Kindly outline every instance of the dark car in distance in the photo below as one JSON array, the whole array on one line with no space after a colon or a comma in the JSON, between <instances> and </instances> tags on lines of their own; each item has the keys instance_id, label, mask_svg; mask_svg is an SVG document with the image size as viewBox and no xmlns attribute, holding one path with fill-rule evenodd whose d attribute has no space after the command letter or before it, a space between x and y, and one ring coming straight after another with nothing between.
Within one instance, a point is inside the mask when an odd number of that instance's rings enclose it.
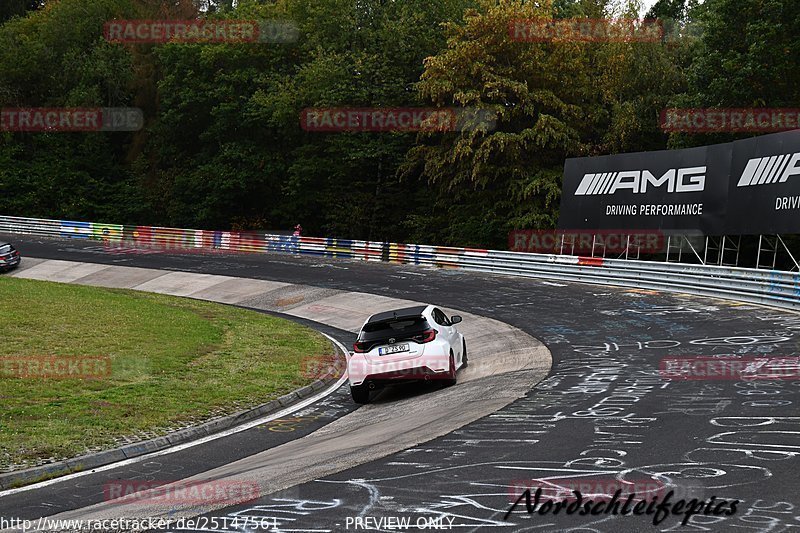
<instances>
[{"instance_id":1,"label":"dark car in distance","mask_svg":"<svg viewBox=\"0 0 800 533\"><path fill-rule=\"evenodd\" d=\"M9 270L18 266L21 260L19 252L9 243L0 242L0 272Z\"/></svg>"}]
</instances>

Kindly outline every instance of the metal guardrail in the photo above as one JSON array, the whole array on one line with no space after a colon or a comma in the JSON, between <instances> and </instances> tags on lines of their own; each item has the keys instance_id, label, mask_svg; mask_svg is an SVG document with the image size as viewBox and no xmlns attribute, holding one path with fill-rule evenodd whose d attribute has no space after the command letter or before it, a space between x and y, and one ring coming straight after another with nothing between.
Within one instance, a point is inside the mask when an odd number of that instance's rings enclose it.
<instances>
[{"instance_id":1,"label":"metal guardrail","mask_svg":"<svg viewBox=\"0 0 800 533\"><path fill-rule=\"evenodd\" d=\"M174 253L205 252L216 250L250 253L278 252L432 266L506 275L638 288L683 293L800 310L800 274L781 271L656 262L528 253L325 238L276 235L250 231L236 232L120 225L0 216L0 232L55 237L94 239L124 251L150 250Z\"/></svg>"}]
</instances>

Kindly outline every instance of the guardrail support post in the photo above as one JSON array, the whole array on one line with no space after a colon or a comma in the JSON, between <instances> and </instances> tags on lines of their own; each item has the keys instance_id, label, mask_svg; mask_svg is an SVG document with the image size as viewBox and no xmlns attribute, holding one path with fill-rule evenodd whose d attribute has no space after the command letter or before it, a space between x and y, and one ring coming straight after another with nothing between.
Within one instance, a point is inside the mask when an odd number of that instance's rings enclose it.
<instances>
[{"instance_id":1,"label":"guardrail support post","mask_svg":"<svg viewBox=\"0 0 800 533\"><path fill-rule=\"evenodd\" d=\"M791 252L788 247L785 243L780 235L776 235L777 240L781 243L784 248L794 264L794 267L800 271L800 265ZM773 265L773 270L774 268L774 263ZM776 250L776 254L777 256L777 252Z\"/></svg>"}]
</instances>

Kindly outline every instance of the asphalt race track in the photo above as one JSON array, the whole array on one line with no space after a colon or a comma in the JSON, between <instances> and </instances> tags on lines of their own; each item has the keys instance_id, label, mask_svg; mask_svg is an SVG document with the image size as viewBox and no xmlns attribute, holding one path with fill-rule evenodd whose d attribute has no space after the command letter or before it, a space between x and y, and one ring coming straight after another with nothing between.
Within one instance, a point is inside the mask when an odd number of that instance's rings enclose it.
<instances>
[{"instance_id":1,"label":"asphalt race track","mask_svg":"<svg viewBox=\"0 0 800 533\"><path fill-rule=\"evenodd\" d=\"M490 415L440 437L389 456L270 494L243 505L215 510L195 530L324 532L329 531L403 531L387 518L410 521L411 529L474 531L760 531L774 533L799 530L800 379L758 380L668 380L658 373L663 358L799 356L800 314L726 301L641 291L412 267L281 255L143 255L110 253L96 242L53 240L8 236L25 256L275 280L435 303L503 321L544 342L553 354L552 373L520 399ZM156 479L177 479L217 468L318 430L354 409L344 387L308 412L320 414L290 434L272 434L257 427L193 450L167 455L155 464L136 464L137 472L96 474L0 498L0 516L81 515L83 508L98 501L98 486L111 477L139 475ZM739 500L734 514L714 514L709 505L681 528L682 510L654 526L654 516L528 514L522 504L504 521L520 487L583 487L601 489L621 483L654 491L646 499L674 489L673 501L715 498L714 504ZM232 527L234 518L252 518L247 527ZM343 342L352 340L345 331L330 331ZM412 391L405 393L422 402L426 394ZM504 375L510 386L517 374Z\"/></svg>"}]
</instances>

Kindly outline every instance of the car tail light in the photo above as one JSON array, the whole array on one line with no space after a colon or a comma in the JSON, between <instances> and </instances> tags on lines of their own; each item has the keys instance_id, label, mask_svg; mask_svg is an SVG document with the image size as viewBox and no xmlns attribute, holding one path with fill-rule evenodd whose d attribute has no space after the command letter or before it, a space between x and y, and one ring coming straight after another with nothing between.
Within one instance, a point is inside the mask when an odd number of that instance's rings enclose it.
<instances>
[{"instance_id":1,"label":"car tail light","mask_svg":"<svg viewBox=\"0 0 800 533\"><path fill-rule=\"evenodd\" d=\"M435 329L429 329L414 337L413 338L416 342L421 343L427 343L432 341L436 338L437 332Z\"/></svg>"},{"instance_id":2,"label":"car tail light","mask_svg":"<svg viewBox=\"0 0 800 533\"><path fill-rule=\"evenodd\" d=\"M359 353L364 353L368 351L366 343L362 342L355 342L353 346L354 352Z\"/></svg>"}]
</instances>

